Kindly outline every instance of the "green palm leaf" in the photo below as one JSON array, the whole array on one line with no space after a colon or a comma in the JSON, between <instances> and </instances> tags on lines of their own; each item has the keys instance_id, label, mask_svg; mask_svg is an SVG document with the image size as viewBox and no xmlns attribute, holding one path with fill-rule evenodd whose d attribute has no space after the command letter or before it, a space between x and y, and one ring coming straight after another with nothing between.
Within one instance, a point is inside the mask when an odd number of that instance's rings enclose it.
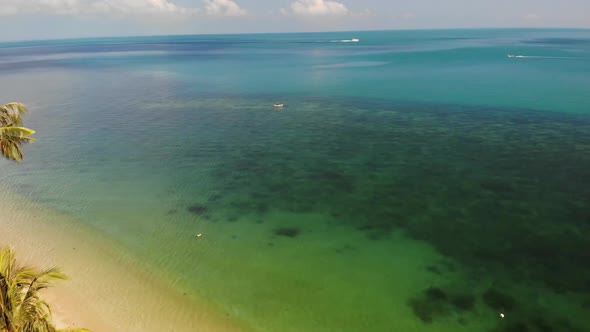
<instances>
[{"instance_id":1,"label":"green palm leaf","mask_svg":"<svg viewBox=\"0 0 590 332\"><path fill-rule=\"evenodd\" d=\"M73 329L57 330L52 322L50 309L48 305L40 296L41 291L51 286L55 280L63 280L67 277L56 268L41 270L17 264L13 250L9 248L0 248L0 332L91 332L85 329Z\"/></svg>"},{"instance_id":2,"label":"green palm leaf","mask_svg":"<svg viewBox=\"0 0 590 332\"><path fill-rule=\"evenodd\" d=\"M22 126L22 121L21 116L27 113L27 109L24 105L20 103L13 102L0 106L0 127L13 126Z\"/></svg>"},{"instance_id":3,"label":"green palm leaf","mask_svg":"<svg viewBox=\"0 0 590 332\"><path fill-rule=\"evenodd\" d=\"M0 106L0 154L6 158L11 160L20 161L23 159L23 153L21 148L22 144L32 142L35 140L29 136L35 133L33 130L22 127L22 115L27 114L27 108L22 104L13 102Z\"/></svg>"},{"instance_id":4,"label":"green palm leaf","mask_svg":"<svg viewBox=\"0 0 590 332\"><path fill-rule=\"evenodd\" d=\"M17 161L21 161L23 157L22 149L21 148L22 144L33 142L36 140L30 136L36 132L30 129L22 127L0 127L0 154L6 158L11 159Z\"/></svg>"}]
</instances>

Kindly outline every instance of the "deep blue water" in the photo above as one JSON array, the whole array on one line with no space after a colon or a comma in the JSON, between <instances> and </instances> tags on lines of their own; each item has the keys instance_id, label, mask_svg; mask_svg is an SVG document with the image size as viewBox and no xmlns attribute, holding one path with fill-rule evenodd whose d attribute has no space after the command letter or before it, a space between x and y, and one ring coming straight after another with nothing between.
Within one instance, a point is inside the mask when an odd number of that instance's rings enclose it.
<instances>
[{"instance_id":1,"label":"deep blue water","mask_svg":"<svg viewBox=\"0 0 590 332\"><path fill-rule=\"evenodd\" d=\"M587 314L590 290L590 200L590 30L500 30L380 31L372 32L144 37L0 43L0 102L21 101L31 108L24 123L37 131L37 142L25 148L26 162L17 165L1 161L3 186L67 213L124 245L132 254L167 273L175 287L203 300L256 331L589 331ZM207 242L194 243L194 232L206 233ZM285 109L272 108L275 102L285 103ZM507 319L498 319L499 312L507 312Z\"/></svg>"},{"instance_id":2,"label":"deep blue water","mask_svg":"<svg viewBox=\"0 0 590 332\"><path fill-rule=\"evenodd\" d=\"M588 30L446 30L437 31L366 32L319 34L196 36L155 37L51 41L3 44L1 56L3 69L18 70L50 68L88 69L92 68L131 69L160 69L179 75L198 92L292 94L365 97L398 100L455 103L477 105L495 105L559 111L584 112L588 82ZM533 56L538 58L509 59L506 54ZM361 43L336 42L353 38L361 38Z\"/></svg>"}]
</instances>

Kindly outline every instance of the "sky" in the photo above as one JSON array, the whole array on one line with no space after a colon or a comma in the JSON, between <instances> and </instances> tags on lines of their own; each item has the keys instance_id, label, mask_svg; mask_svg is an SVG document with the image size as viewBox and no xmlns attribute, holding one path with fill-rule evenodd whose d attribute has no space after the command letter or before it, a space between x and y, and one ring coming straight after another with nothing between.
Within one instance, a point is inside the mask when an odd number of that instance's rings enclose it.
<instances>
[{"instance_id":1,"label":"sky","mask_svg":"<svg viewBox=\"0 0 590 332\"><path fill-rule=\"evenodd\" d=\"M0 0L0 41L108 36L129 36L150 35L285 32L375 30L413 29L528 27L551 27L590 28L590 0L267 0Z\"/></svg>"}]
</instances>

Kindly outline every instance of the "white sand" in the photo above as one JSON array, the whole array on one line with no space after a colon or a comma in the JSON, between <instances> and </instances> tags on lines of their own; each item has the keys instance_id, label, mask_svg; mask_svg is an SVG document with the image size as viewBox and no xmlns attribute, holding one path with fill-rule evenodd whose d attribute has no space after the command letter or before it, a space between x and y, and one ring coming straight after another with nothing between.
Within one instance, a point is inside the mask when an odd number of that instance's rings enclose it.
<instances>
[{"instance_id":1,"label":"white sand","mask_svg":"<svg viewBox=\"0 0 590 332\"><path fill-rule=\"evenodd\" d=\"M15 248L19 262L44 267L59 266L71 279L60 283L45 293L45 297L51 305L56 323L61 327L86 327L96 332L205 331L245 331L239 322L231 321L204 304L199 304L193 299L188 299L159 276L157 271L151 271L123 255L125 251L99 233L85 227L68 216L31 202L26 199L0 190L0 246L10 245Z\"/></svg>"}]
</instances>

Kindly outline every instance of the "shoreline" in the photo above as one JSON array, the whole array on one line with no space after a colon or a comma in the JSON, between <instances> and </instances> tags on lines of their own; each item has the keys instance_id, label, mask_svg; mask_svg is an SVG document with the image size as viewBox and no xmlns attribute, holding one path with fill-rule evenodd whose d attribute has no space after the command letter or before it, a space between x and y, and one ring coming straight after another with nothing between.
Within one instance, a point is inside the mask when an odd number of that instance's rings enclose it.
<instances>
[{"instance_id":1,"label":"shoreline","mask_svg":"<svg viewBox=\"0 0 590 332\"><path fill-rule=\"evenodd\" d=\"M22 264L30 264L40 268L58 266L70 279L66 281L59 281L42 295L51 306L55 324L59 328L69 327L88 328L94 332L163 331L170 329L172 323L175 331L226 331L230 332L247 331L240 323L228 319L221 313L214 311L205 304L186 297L156 273L134 262L132 257L126 256L123 248L89 227L76 222L72 217L36 203L0 188L0 229L0 246L12 246L16 252L17 261Z\"/></svg>"}]
</instances>

